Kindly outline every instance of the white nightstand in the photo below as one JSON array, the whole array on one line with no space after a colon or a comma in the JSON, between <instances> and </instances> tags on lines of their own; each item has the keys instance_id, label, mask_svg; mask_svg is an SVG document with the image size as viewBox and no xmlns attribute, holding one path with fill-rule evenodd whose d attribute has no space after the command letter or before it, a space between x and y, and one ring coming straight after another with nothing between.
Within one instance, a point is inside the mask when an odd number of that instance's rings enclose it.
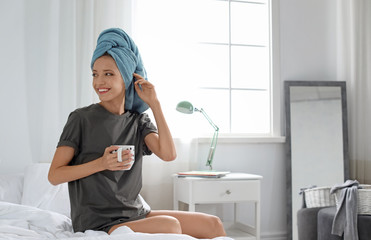
<instances>
[{"instance_id":1,"label":"white nightstand","mask_svg":"<svg viewBox=\"0 0 371 240\"><path fill-rule=\"evenodd\" d=\"M236 221L236 213L235 211L234 223L225 226L227 233L227 235L235 239L253 239L260 240L260 182L263 176L241 173L230 173L223 177L219 178L186 177L178 177L178 175L173 175L173 182L174 194L173 198L174 204L174 210L179 210L179 201L183 202L189 205L189 211L195 211L195 205L198 204L223 203L234 203L234 208L236 212L236 204L238 203L251 201L255 202L255 226L245 225Z\"/></svg>"}]
</instances>

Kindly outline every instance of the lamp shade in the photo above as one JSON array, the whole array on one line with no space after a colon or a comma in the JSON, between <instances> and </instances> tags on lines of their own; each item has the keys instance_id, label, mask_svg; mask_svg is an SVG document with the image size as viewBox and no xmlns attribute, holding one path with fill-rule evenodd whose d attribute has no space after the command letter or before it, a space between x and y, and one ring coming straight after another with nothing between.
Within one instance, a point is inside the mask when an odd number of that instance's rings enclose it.
<instances>
[{"instance_id":1,"label":"lamp shade","mask_svg":"<svg viewBox=\"0 0 371 240\"><path fill-rule=\"evenodd\" d=\"M194 112L194 108L192 104L190 102L186 101L181 101L183 102L179 102L176 107L176 110L182 113L188 114L192 114Z\"/></svg>"}]
</instances>

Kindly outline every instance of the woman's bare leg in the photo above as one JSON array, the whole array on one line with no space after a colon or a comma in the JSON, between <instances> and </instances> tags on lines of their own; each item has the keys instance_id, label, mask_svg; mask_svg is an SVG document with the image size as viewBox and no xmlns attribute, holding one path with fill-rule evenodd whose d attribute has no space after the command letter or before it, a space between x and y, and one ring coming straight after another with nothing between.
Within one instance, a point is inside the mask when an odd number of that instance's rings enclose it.
<instances>
[{"instance_id":1,"label":"woman's bare leg","mask_svg":"<svg viewBox=\"0 0 371 240\"><path fill-rule=\"evenodd\" d=\"M116 225L111 228L108 233L111 234L116 229L121 226L126 226L135 232L152 233L167 233L186 234L196 238L205 238L209 239L226 235L223 225L219 218L215 216L197 212L174 211L152 210L147 216L147 218Z\"/></svg>"},{"instance_id":2,"label":"woman's bare leg","mask_svg":"<svg viewBox=\"0 0 371 240\"><path fill-rule=\"evenodd\" d=\"M179 221L181 228L183 234L187 234L196 238L214 238L220 236L226 236L225 230L221 221L218 217L211 215L203 213L197 212L175 211L159 210L152 210L147 216L147 220L153 217L162 216L170 216L175 218Z\"/></svg>"},{"instance_id":3,"label":"woman's bare leg","mask_svg":"<svg viewBox=\"0 0 371 240\"><path fill-rule=\"evenodd\" d=\"M168 233L181 234L182 230L179 221L175 218L170 216L166 216L160 215L162 216L156 216L149 218L148 217L144 219L128 222L116 225L115 225L109 230L108 234L110 234L116 229L119 227L123 226L127 226L128 227L135 232L150 233Z\"/></svg>"}]
</instances>

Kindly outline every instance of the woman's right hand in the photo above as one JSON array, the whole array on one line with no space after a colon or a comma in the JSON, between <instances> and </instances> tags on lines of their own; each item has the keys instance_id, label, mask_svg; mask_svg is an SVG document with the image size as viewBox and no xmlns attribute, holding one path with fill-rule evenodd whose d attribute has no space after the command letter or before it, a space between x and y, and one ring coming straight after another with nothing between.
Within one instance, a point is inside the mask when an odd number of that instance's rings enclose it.
<instances>
[{"instance_id":1,"label":"woman's right hand","mask_svg":"<svg viewBox=\"0 0 371 240\"><path fill-rule=\"evenodd\" d=\"M117 152L111 153L114 151L120 148L117 146L111 146L106 148L104 154L101 158L101 163L104 169L112 171L123 170L129 169L131 166L130 162L132 161L133 157L133 156L130 151L131 150L123 150L122 153L122 162L118 162Z\"/></svg>"}]
</instances>

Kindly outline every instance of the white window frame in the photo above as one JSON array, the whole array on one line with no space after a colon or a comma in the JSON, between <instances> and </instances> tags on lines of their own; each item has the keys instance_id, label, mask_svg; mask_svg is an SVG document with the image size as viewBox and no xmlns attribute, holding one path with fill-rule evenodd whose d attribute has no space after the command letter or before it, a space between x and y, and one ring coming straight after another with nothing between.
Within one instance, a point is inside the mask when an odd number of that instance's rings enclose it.
<instances>
[{"instance_id":1,"label":"white window frame","mask_svg":"<svg viewBox=\"0 0 371 240\"><path fill-rule=\"evenodd\" d=\"M271 123L271 135L255 135L243 133L242 134L230 133L220 133L218 141L220 143L285 143L285 136L283 135L284 121L282 111L284 110L283 106L284 102L282 98L282 91L280 73L280 31L279 0L269 0L270 18L270 53L271 79L270 83L271 99L270 109ZM209 136L202 135L198 137L199 143L207 143L211 140Z\"/></svg>"},{"instance_id":2,"label":"white window frame","mask_svg":"<svg viewBox=\"0 0 371 240\"><path fill-rule=\"evenodd\" d=\"M284 102L282 94L283 91L281 86L280 67L280 31L279 0L270 0L270 32L271 54L271 87L272 91L271 98L271 130L272 128L271 136L272 140L279 142L285 142L285 138L283 135L284 124L283 113L284 107L283 109Z\"/></svg>"},{"instance_id":3,"label":"white window frame","mask_svg":"<svg viewBox=\"0 0 371 240\"><path fill-rule=\"evenodd\" d=\"M234 133L220 133L218 142L223 143L274 143L281 143L285 142L285 138L283 135L284 126L282 116L283 106L284 102L282 99L281 89L280 68L280 38L279 31L280 33L279 14L279 0L268 0L270 15L269 23L270 31L269 37L270 43L270 65L271 69L270 74L271 74L270 81L270 114L271 118L270 123L270 134L263 135L256 135L245 133L238 134ZM210 130L210 134L201 134L197 137L200 142L209 142L212 135L212 130ZM132 29L132 26L128 27Z\"/></svg>"}]
</instances>

